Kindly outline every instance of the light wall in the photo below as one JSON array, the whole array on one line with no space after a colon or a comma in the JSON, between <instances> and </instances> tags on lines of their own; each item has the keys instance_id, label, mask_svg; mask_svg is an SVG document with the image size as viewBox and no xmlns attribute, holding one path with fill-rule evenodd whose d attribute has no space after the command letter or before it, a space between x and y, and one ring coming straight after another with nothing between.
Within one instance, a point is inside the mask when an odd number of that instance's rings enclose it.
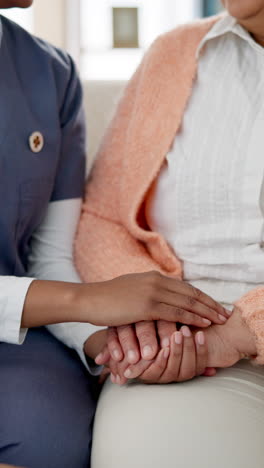
<instances>
[{"instance_id":1,"label":"light wall","mask_svg":"<svg viewBox=\"0 0 264 468\"><path fill-rule=\"evenodd\" d=\"M80 0L35 0L33 8L34 24L34 33L40 37L50 42L54 45L68 51L79 66L80 58Z\"/></svg>"},{"instance_id":2,"label":"light wall","mask_svg":"<svg viewBox=\"0 0 264 468\"><path fill-rule=\"evenodd\" d=\"M34 32L40 37L50 42L59 47L66 48L66 17L65 19L66 11L66 0L35 0L33 12L34 16Z\"/></svg>"}]
</instances>

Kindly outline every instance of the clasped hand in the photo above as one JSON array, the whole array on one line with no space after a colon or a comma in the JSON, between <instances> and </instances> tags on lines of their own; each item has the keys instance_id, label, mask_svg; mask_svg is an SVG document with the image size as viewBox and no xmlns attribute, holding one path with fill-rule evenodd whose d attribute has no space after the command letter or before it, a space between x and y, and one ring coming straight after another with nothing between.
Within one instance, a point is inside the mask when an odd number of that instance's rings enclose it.
<instances>
[{"instance_id":1,"label":"clasped hand","mask_svg":"<svg viewBox=\"0 0 264 468\"><path fill-rule=\"evenodd\" d=\"M111 379L113 383L122 384L126 383L128 379L136 378L145 383L164 383L185 381L191 379L195 376L204 373L208 359L208 350L203 331L199 331L193 336L189 327L183 326L180 331L176 331L176 325L168 322L159 321L157 322L141 322L132 326L119 327L116 329L109 329L108 334L108 344L102 353L97 357L96 362L107 366L108 372L111 372ZM140 344L135 343L138 336L149 343L146 347L145 353L154 358L143 358L140 351ZM160 332L156 334L155 324Z\"/></svg>"},{"instance_id":2,"label":"clasped hand","mask_svg":"<svg viewBox=\"0 0 264 468\"><path fill-rule=\"evenodd\" d=\"M190 329L186 324L177 329L176 324L162 320L139 322L135 324L113 328L109 328L107 343L102 352L96 357L96 363L106 365L106 373L111 373L112 383L123 384L129 379L136 378L145 383L164 383L184 381L203 374L208 375L215 375L215 367L230 367L242 358L256 352L254 340L241 318L240 312L235 308L231 318L227 319L231 314L226 312L219 315L219 307L211 318L213 324L206 329L196 328ZM200 292L192 291L196 298L184 295L192 290L188 289L181 295L182 313L182 323L184 323L184 313L189 311L196 312L203 316L202 308L208 301L208 297Z\"/></svg>"},{"instance_id":3,"label":"clasped hand","mask_svg":"<svg viewBox=\"0 0 264 468\"><path fill-rule=\"evenodd\" d=\"M96 358L96 363L106 365L111 374L112 383L124 384L130 378L140 378L143 382L156 383L165 383L175 381L187 380L203 372L207 361L207 348L203 331L198 332L194 340L189 328L185 326L178 332L175 323L162 320L139 321L135 324L109 328L107 344L102 352ZM175 307L178 322L204 328L214 323L222 324L226 322L230 314L223 307L201 291L182 281L174 279L168 280L173 284Z\"/></svg>"},{"instance_id":4,"label":"clasped hand","mask_svg":"<svg viewBox=\"0 0 264 468\"><path fill-rule=\"evenodd\" d=\"M232 316L222 325L213 324L205 330L191 330L186 326L182 326L180 330L176 330L176 324L172 332L172 323L161 321L155 323L143 323L132 326L108 330L108 344L96 359L96 363L106 365L104 373L106 376L110 371L112 383L123 384L129 379L137 379L145 383L165 383L186 381L200 375L214 376L216 372L215 368L230 367L243 358L253 356L257 354L255 339L241 317L240 311L235 307ZM139 343L137 330L141 328L145 330L144 340L149 340L150 343L157 342L157 352L152 345L153 352L157 354L151 359L142 358L139 344L134 349L136 356L130 352L137 338ZM122 347L118 358L116 353L118 345ZM158 331L155 336L152 331L155 324ZM165 331L167 335L171 332L168 345L167 339L164 335ZM130 364L133 358L134 363Z\"/></svg>"}]
</instances>

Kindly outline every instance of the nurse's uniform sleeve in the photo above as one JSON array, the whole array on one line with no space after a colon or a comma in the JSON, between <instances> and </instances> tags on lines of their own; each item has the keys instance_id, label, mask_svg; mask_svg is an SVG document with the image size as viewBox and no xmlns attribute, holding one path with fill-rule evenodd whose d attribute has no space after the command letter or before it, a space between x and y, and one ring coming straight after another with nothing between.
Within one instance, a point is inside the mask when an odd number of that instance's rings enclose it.
<instances>
[{"instance_id":1,"label":"nurse's uniform sleeve","mask_svg":"<svg viewBox=\"0 0 264 468\"><path fill-rule=\"evenodd\" d=\"M86 144L86 136L84 115L82 103L82 89L72 60L68 56L68 61L65 65L65 70L60 71L60 75L57 79L65 82L65 74L68 73L68 81L59 111L61 126L61 153L56 175L56 178L50 204L44 220L32 239L28 274L38 279L72 282L81 282L73 263L73 245L79 219L85 178ZM83 350L84 343L90 335L101 328L89 324L69 323L48 326L49 331L65 344L76 350L86 367L94 374L100 373L100 367L88 365ZM58 80L57 86L60 91L62 86Z\"/></svg>"}]
</instances>

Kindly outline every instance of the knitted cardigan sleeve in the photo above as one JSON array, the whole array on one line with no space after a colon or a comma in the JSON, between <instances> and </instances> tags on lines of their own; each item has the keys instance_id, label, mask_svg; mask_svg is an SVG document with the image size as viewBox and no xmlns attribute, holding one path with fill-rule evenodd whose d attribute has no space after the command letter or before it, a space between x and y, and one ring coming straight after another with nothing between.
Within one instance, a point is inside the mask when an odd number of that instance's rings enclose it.
<instances>
[{"instance_id":1,"label":"knitted cardigan sleeve","mask_svg":"<svg viewBox=\"0 0 264 468\"><path fill-rule=\"evenodd\" d=\"M264 287L260 287L250 291L237 301L236 300L235 306L240 310L243 319L246 324L255 338L256 342L257 352L257 356L252 362L263 365L264 363Z\"/></svg>"},{"instance_id":2,"label":"knitted cardigan sleeve","mask_svg":"<svg viewBox=\"0 0 264 468\"><path fill-rule=\"evenodd\" d=\"M126 88L118 106L116 113L107 131L99 150L93 170L87 184L85 199L75 245L75 259L78 271L85 282L90 282L107 280L123 274L149 271L154 270L162 271L161 267L153 259L144 244L133 237L122 223L119 214L120 181L125 167L124 155L122 149L126 145L122 144L126 138L126 133L133 111L133 104L136 95L139 91L141 78L144 73L145 64L155 47L154 43Z\"/></svg>"}]
</instances>

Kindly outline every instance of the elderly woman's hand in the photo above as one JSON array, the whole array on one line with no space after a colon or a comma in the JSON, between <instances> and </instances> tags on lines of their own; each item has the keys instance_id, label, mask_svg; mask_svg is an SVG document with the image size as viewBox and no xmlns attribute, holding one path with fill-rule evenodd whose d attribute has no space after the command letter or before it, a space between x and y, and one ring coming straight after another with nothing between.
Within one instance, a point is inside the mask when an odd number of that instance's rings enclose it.
<instances>
[{"instance_id":1,"label":"elderly woman's hand","mask_svg":"<svg viewBox=\"0 0 264 468\"><path fill-rule=\"evenodd\" d=\"M232 315L225 325L223 327L216 325L210 326L205 332L209 352L207 366L210 367L220 367L218 368L230 367L240 360L247 357L252 357L257 354L255 338L243 320L239 309L235 307Z\"/></svg>"},{"instance_id":2,"label":"elderly woman's hand","mask_svg":"<svg viewBox=\"0 0 264 468\"><path fill-rule=\"evenodd\" d=\"M125 372L125 377L130 379L135 378L144 383L151 384L161 384L186 381L192 379L196 376L202 375L205 371L208 359L208 350L204 332L200 331L193 335L187 326L182 326L181 331L177 331L170 336L170 347L161 350L155 360L151 362L142 360L134 366L129 366Z\"/></svg>"},{"instance_id":3,"label":"elderly woman's hand","mask_svg":"<svg viewBox=\"0 0 264 468\"><path fill-rule=\"evenodd\" d=\"M107 344L101 353L96 357L96 364L106 365L106 370L104 371L102 380L103 382L107 373L111 372L111 379L113 383L124 384L128 380L123 376L129 365L139 363L136 369L136 376L138 376L151 365L153 374L156 374L155 368L158 372L159 365L162 361L163 366L166 361L161 359L162 353L162 349L170 349L172 336L176 331L176 324L162 320L154 322L141 322L137 323L133 326L113 327L109 328L107 332ZM154 365L157 356L159 357L157 364ZM160 376L160 372L155 378L155 382ZM168 351L166 350L164 356L166 358Z\"/></svg>"},{"instance_id":4,"label":"elderly woman's hand","mask_svg":"<svg viewBox=\"0 0 264 468\"><path fill-rule=\"evenodd\" d=\"M113 327L108 329L107 343L110 354L113 359L118 362L126 358L127 362L131 364L135 364L142 358L148 360L154 359L161 348L167 348L170 344L170 337L176 330L176 324L172 322L169 322L162 320L155 321L149 321L139 322L134 325L121 326L116 328ZM99 358L100 364L104 364L108 361Z\"/></svg>"},{"instance_id":5,"label":"elderly woman's hand","mask_svg":"<svg viewBox=\"0 0 264 468\"><path fill-rule=\"evenodd\" d=\"M196 376L203 374L208 359L206 342L204 334L201 330L194 335L187 326L183 326L181 330L173 333L170 337L169 346L160 350L155 360L145 360L141 359L137 364L131 366L125 356L122 361L118 362L112 359L106 347L103 353L105 358L109 360L107 366L111 373L111 379L113 383L122 384L126 383L128 379L136 378L145 383L165 383L185 381L191 379Z\"/></svg>"},{"instance_id":6,"label":"elderly woman's hand","mask_svg":"<svg viewBox=\"0 0 264 468\"><path fill-rule=\"evenodd\" d=\"M209 368L209 372L206 372L206 375L214 375L212 369L217 368L224 368L233 366L235 363L244 358L256 355L256 345L254 337L245 323L238 308L235 308L231 317L224 326L214 325L203 331L207 345L206 362L205 367ZM131 371L129 377L132 378L138 377L144 380L145 375L142 372L144 368L143 361L140 361L138 364L128 367L125 375L128 376L129 371ZM193 367L188 368L189 375L192 375ZM197 345L197 339L196 342L196 354L198 350ZM190 357L187 366L190 366ZM195 354L194 347L191 351ZM199 337L199 333L195 336Z\"/></svg>"},{"instance_id":7,"label":"elderly woman's hand","mask_svg":"<svg viewBox=\"0 0 264 468\"><path fill-rule=\"evenodd\" d=\"M183 380L187 380L195 376L203 373L202 368L210 369L205 375L213 375L214 372L212 368L219 367L219 368L230 367L243 358L256 355L256 346L254 337L242 319L240 312L236 307L231 317L224 326L214 325L203 331L196 333L191 339L187 336L183 338L182 355L180 357L179 347L175 347L173 339L171 336L169 356L166 361L167 350L164 357L164 352L160 351L157 358L153 361L140 360L137 364L128 366L128 362L124 359L121 363L116 363L112 362L114 373L112 380L117 383L125 383L124 374L128 378L137 378L143 382L154 383L160 383L175 382ZM187 327L182 327L182 333L186 334ZM179 333L171 335L179 337ZM205 344L201 344L204 336ZM173 368L174 374L170 373Z\"/></svg>"}]
</instances>

